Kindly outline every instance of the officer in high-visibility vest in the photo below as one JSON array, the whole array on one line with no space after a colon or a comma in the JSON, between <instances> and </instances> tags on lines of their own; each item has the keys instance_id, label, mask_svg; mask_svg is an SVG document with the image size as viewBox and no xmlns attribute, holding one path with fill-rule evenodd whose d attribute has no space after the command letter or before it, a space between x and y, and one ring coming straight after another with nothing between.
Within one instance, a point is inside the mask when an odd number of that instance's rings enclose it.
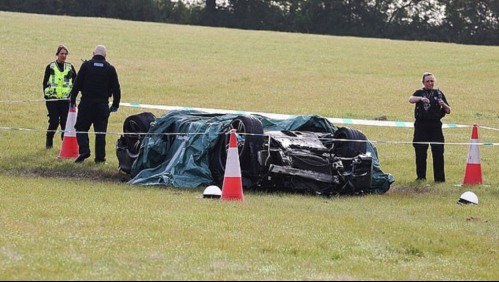
<instances>
[{"instance_id":1,"label":"officer in high-visibility vest","mask_svg":"<svg viewBox=\"0 0 499 282\"><path fill-rule=\"evenodd\" d=\"M77 74L75 69L71 63L66 62L66 58L69 53L68 49L63 45L58 45L56 52L57 59L47 65L43 80L43 91L47 109L48 111L48 123L49 123L46 136L46 148L49 149L53 147L53 138L60 123L61 130L65 130L69 109L68 105L69 95ZM64 131L61 135L61 140L64 136Z\"/></svg>"}]
</instances>

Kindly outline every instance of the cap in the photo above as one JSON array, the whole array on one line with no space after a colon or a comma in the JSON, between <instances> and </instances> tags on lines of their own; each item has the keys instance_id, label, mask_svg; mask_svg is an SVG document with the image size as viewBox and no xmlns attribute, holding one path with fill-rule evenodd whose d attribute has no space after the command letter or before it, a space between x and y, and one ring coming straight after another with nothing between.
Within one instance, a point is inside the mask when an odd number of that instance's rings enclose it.
<instances>
[{"instance_id":1,"label":"cap","mask_svg":"<svg viewBox=\"0 0 499 282\"><path fill-rule=\"evenodd\" d=\"M104 57L106 57L106 53L107 51L105 46L103 45L97 45L94 50L93 54L96 55L100 55Z\"/></svg>"}]
</instances>

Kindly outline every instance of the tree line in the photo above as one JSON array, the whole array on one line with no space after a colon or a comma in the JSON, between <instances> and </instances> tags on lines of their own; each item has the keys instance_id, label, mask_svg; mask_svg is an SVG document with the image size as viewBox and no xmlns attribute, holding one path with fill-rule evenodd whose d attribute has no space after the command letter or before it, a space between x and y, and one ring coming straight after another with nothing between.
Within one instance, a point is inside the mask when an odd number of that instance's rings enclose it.
<instances>
[{"instance_id":1,"label":"tree line","mask_svg":"<svg viewBox=\"0 0 499 282\"><path fill-rule=\"evenodd\" d=\"M499 45L499 0L493 0L224 0L199 0L193 3L182 0L18 0L0 0L0 10L7 11L61 15L114 18L129 20L247 29L318 34L428 41L483 45Z\"/></svg>"}]
</instances>

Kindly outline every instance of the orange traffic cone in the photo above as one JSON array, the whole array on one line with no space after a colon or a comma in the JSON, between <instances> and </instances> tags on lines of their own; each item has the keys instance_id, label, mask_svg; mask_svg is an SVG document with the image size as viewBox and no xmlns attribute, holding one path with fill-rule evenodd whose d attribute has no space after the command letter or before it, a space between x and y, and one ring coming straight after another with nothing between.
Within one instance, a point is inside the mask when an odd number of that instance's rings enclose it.
<instances>
[{"instance_id":1,"label":"orange traffic cone","mask_svg":"<svg viewBox=\"0 0 499 282\"><path fill-rule=\"evenodd\" d=\"M475 143L478 143L478 135L477 126L475 123L473 126L471 141L469 148L469 152L468 157L463 184L464 185L469 185L482 184L482 175L478 145Z\"/></svg>"},{"instance_id":2,"label":"orange traffic cone","mask_svg":"<svg viewBox=\"0 0 499 282\"><path fill-rule=\"evenodd\" d=\"M238 151L236 130L232 129L230 132L230 138L226 164L223 183L222 188L221 200L230 200L243 201L244 199L242 184L241 172L239 159L239 155Z\"/></svg>"},{"instance_id":3,"label":"orange traffic cone","mask_svg":"<svg viewBox=\"0 0 499 282\"><path fill-rule=\"evenodd\" d=\"M76 131L74 127L76 122L77 113L76 112L76 105L70 106L67 120L61 149L60 153L58 157L61 158L76 158L79 156L78 145L76 135Z\"/></svg>"}]
</instances>

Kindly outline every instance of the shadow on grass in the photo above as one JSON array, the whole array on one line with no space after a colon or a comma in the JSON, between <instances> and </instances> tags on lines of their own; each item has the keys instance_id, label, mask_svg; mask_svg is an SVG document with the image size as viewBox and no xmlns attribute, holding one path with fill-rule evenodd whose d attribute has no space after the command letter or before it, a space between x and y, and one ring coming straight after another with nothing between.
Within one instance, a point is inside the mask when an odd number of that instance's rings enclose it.
<instances>
[{"instance_id":1,"label":"shadow on grass","mask_svg":"<svg viewBox=\"0 0 499 282\"><path fill-rule=\"evenodd\" d=\"M108 163L96 164L92 158L87 159L82 163L74 163L74 159L62 159L54 156L54 150L41 150L36 154L29 152L23 154L4 156L0 157L2 161L0 165L0 174L34 178L38 177L67 179L76 180L84 180L110 182L121 182L118 168Z\"/></svg>"},{"instance_id":2,"label":"shadow on grass","mask_svg":"<svg viewBox=\"0 0 499 282\"><path fill-rule=\"evenodd\" d=\"M427 181L414 181L401 186L393 186L390 190L389 192L395 194L409 195L410 194L427 194L432 192L432 186L431 184L426 182Z\"/></svg>"},{"instance_id":3,"label":"shadow on grass","mask_svg":"<svg viewBox=\"0 0 499 282\"><path fill-rule=\"evenodd\" d=\"M77 180L86 180L104 182L111 182L122 183L119 176L118 172L111 172L107 170L101 170L94 168L89 169L85 167L77 169L70 169L67 167L57 168L53 168L48 169L44 168L28 168L7 170L3 170L1 174L6 174L16 176L35 178L37 177L50 178L66 179Z\"/></svg>"}]
</instances>

